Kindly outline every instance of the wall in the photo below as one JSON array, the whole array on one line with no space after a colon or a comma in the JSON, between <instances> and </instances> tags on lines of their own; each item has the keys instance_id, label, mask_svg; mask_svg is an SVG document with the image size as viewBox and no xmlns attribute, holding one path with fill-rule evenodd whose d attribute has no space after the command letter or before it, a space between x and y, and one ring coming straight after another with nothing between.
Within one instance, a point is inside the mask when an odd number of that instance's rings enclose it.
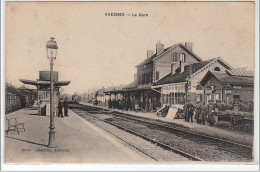
<instances>
[{"instance_id":1,"label":"wall","mask_svg":"<svg viewBox=\"0 0 260 173\"><path fill-rule=\"evenodd\" d=\"M232 88L230 96L229 95L229 101L232 102L234 101L233 98L234 95L238 95L240 96L240 100L250 101L254 101L254 90L253 86L241 86L241 89L236 89ZM227 95L223 94L224 95L223 99L224 97L224 101L227 101L227 97L228 97Z\"/></svg>"},{"instance_id":2,"label":"wall","mask_svg":"<svg viewBox=\"0 0 260 173\"><path fill-rule=\"evenodd\" d=\"M151 80L150 84L152 81L153 66L153 63L151 62L149 63L144 65L137 68L137 77L138 83L139 85L139 80L141 80L141 86L142 84L143 78L143 74L151 73L150 74L150 79L151 77L150 82ZM141 78L139 77L140 75L141 77Z\"/></svg>"},{"instance_id":3,"label":"wall","mask_svg":"<svg viewBox=\"0 0 260 173\"><path fill-rule=\"evenodd\" d=\"M206 74L209 70L214 71L215 68L218 67L220 68L220 72L226 72L224 71L228 69L222 65L217 61L216 61L212 64L208 64L202 68L196 73L194 73L191 77L191 88L190 92L194 92L196 91L196 87L200 81Z\"/></svg>"},{"instance_id":4,"label":"wall","mask_svg":"<svg viewBox=\"0 0 260 173\"><path fill-rule=\"evenodd\" d=\"M156 81L155 76L156 71L159 71L160 75L159 74L159 79L163 78L163 77L171 72L171 62L173 62L174 55L175 56L177 56L177 62L175 66L175 68L178 68L180 64L179 62L180 60L180 55L181 53L185 54L185 60L186 64L190 63L194 63L199 61L198 60L194 58L195 57L183 48L180 46L178 46L166 53L162 53L164 54L162 55L155 60L154 61L154 69L153 74L154 78L153 82L155 82Z\"/></svg>"},{"instance_id":5,"label":"wall","mask_svg":"<svg viewBox=\"0 0 260 173\"><path fill-rule=\"evenodd\" d=\"M229 95L225 94L225 88L223 88L222 93L223 98L223 102L232 102L234 101L233 98L234 95L238 95L240 96L240 100L253 101L254 99L254 90L253 85L243 85L242 84L241 89L237 89L233 88L234 86L235 85L231 85L231 93ZM213 94L220 94L220 101L221 99L221 87L223 86L219 80L214 77L210 77L206 83L203 85L215 86L214 88L214 92L213 90L211 98L214 99Z\"/></svg>"}]
</instances>

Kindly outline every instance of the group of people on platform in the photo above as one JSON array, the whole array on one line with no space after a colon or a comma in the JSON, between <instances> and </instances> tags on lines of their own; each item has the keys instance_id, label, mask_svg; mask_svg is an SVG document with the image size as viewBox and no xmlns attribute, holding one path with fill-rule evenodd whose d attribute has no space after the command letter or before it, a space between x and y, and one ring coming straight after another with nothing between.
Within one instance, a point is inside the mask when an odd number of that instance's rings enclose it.
<instances>
[{"instance_id":1,"label":"group of people on platform","mask_svg":"<svg viewBox=\"0 0 260 173\"><path fill-rule=\"evenodd\" d=\"M228 104L224 104L219 101L217 101L214 104L212 100L210 100L208 105L204 104L206 103L197 102L199 103L193 105L192 103L188 102L184 105L184 118L186 122L187 122L191 121L193 124L193 115L197 122L198 124L202 124L205 125L205 121L207 120L208 121L210 126L212 126L214 125L216 121L214 116L215 116L217 111L234 110L240 111L251 112L253 111L253 103L252 101L248 102L248 101L237 100Z\"/></svg>"},{"instance_id":2,"label":"group of people on platform","mask_svg":"<svg viewBox=\"0 0 260 173\"><path fill-rule=\"evenodd\" d=\"M108 108L116 108L116 109L128 111L128 110L139 111L144 111L144 102L139 101L141 100L133 99L134 100L128 99L124 99L124 97L121 101L121 99L115 100L114 98L113 100L109 99L107 102ZM154 104L158 102L154 102L153 106L152 103L148 102L146 106L146 107L145 111L149 111L157 109L155 108L161 106L158 104Z\"/></svg>"},{"instance_id":3,"label":"group of people on platform","mask_svg":"<svg viewBox=\"0 0 260 173\"><path fill-rule=\"evenodd\" d=\"M195 112L195 119L196 119L198 124L202 124L205 125L205 121L207 120L208 121L210 126L212 126L214 125L216 121L215 120L215 110L217 107L215 103L214 105L212 101L211 100L207 106L205 103L198 102L198 103L194 105L190 102L186 103L183 108L184 108L184 118L185 122L189 122L190 120L193 124L193 117Z\"/></svg>"},{"instance_id":4,"label":"group of people on platform","mask_svg":"<svg viewBox=\"0 0 260 173\"><path fill-rule=\"evenodd\" d=\"M65 117L68 117L68 108L67 97L63 102L63 100L61 97L58 103L58 117L64 118ZM63 107L64 109L64 116L63 115Z\"/></svg>"},{"instance_id":5,"label":"group of people on platform","mask_svg":"<svg viewBox=\"0 0 260 173\"><path fill-rule=\"evenodd\" d=\"M140 109L139 104L140 104L137 100L133 101L131 101L131 99L124 100L126 99L124 99L120 100L122 99L115 100L115 99L113 100L109 99L108 102L108 108L112 109L110 108L116 109L114 108L121 110L127 110L125 111L132 110L136 110Z\"/></svg>"},{"instance_id":6,"label":"group of people on platform","mask_svg":"<svg viewBox=\"0 0 260 173\"><path fill-rule=\"evenodd\" d=\"M193 124L193 118L197 120L195 121L199 124L205 125L206 120L208 122L210 126L214 126L216 122L215 116L217 111L234 110L248 111L253 110L253 102L237 101L228 104L224 104L219 101L214 102L211 99L207 105L203 102L197 102L197 104L192 104L192 103L188 101L183 107L184 114L184 118L185 122L192 122ZM119 100L113 99L114 100L109 99L106 103L109 109L116 109L128 111L129 110L137 111L138 110L142 110L141 106L140 108L141 103L139 100L135 100L127 99L128 100L122 99L123 100L117 99Z\"/></svg>"}]
</instances>

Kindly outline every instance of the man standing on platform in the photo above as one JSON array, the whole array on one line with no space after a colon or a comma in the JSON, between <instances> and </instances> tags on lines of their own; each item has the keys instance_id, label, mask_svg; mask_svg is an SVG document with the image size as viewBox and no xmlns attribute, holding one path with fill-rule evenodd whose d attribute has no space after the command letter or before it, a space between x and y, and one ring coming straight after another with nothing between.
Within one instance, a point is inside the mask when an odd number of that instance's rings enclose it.
<instances>
[{"instance_id":1,"label":"man standing on platform","mask_svg":"<svg viewBox=\"0 0 260 173\"><path fill-rule=\"evenodd\" d=\"M202 124L205 125L205 123L207 112L207 107L204 102L203 103L200 109L202 118Z\"/></svg>"},{"instance_id":2,"label":"man standing on platform","mask_svg":"<svg viewBox=\"0 0 260 173\"><path fill-rule=\"evenodd\" d=\"M192 104L192 103L189 102L186 107L187 111L187 121L188 123L190 118L192 123L193 123L193 114L194 108Z\"/></svg>"},{"instance_id":3,"label":"man standing on platform","mask_svg":"<svg viewBox=\"0 0 260 173\"><path fill-rule=\"evenodd\" d=\"M194 106L195 108L195 119L196 119L198 124L201 124L201 120L202 120L201 116L201 112L200 107L201 109L201 103L199 102Z\"/></svg>"},{"instance_id":4,"label":"man standing on platform","mask_svg":"<svg viewBox=\"0 0 260 173\"><path fill-rule=\"evenodd\" d=\"M67 117L68 117L68 109L67 98L66 98L63 104L64 110L64 116Z\"/></svg>"},{"instance_id":5,"label":"man standing on platform","mask_svg":"<svg viewBox=\"0 0 260 173\"><path fill-rule=\"evenodd\" d=\"M112 107L111 97L110 99L109 97L108 104L108 108L111 109Z\"/></svg>"},{"instance_id":6,"label":"man standing on platform","mask_svg":"<svg viewBox=\"0 0 260 173\"><path fill-rule=\"evenodd\" d=\"M58 117L60 117L64 118L63 115L62 109L63 107L62 98L61 98L58 103Z\"/></svg>"},{"instance_id":7,"label":"man standing on platform","mask_svg":"<svg viewBox=\"0 0 260 173\"><path fill-rule=\"evenodd\" d=\"M215 111L215 105L214 107L213 103L211 99L209 106L208 104L208 119L210 126L213 126L215 122L215 117L214 119Z\"/></svg>"}]
</instances>

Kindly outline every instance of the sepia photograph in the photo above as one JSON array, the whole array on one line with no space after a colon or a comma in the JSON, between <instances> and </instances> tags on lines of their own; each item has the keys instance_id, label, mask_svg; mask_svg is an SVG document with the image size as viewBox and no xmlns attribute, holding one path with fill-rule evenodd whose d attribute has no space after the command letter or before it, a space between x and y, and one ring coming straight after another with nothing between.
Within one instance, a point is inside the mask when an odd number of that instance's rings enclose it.
<instances>
[{"instance_id":1,"label":"sepia photograph","mask_svg":"<svg viewBox=\"0 0 260 173\"><path fill-rule=\"evenodd\" d=\"M110 165L123 164L156 164L181 165L182 172L188 164L204 164L253 165L259 164L259 145L257 136L259 136L259 97L258 74L259 51L256 42L256 1L213 2L209 1L193 2L170 1L158 2L97 2L79 1L75 2L63 1L3 1L3 9L2 56L2 105L1 113L2 127L2 164L13 167L25 164L60 164L64 165L71 164L106 164Z\"/></svg>"}]
</instances>

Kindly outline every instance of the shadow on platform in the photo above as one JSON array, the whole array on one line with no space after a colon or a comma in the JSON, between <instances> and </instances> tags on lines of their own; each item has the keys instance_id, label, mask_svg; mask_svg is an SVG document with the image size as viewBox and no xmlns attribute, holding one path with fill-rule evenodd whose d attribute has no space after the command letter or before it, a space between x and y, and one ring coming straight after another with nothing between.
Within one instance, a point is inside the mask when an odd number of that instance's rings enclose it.
<instances>
[{"instance_id":1,"label":"shadow on platform","mask_svg":"<svg viewBox=\"0 0 260 173\"><path fill-rule=\"evenodd\" d=\"M27 107L23 109L27 110L37 110L37 108L33 107Z\"/></svg>"},{"instance_id":2,"label":"shadow on platform","mask_svg":"<svg viewBox=\"0 0 260 173\"><path fill-rule=\"evenodd\" d=\"M48 117L45 115L40 115L36 113L28 113L30 114L25 114L28 115L41 116L45 116Z\"/></svg>"},{"instance_id":3,"label":"shadow on platform","mask_svg":"<svg viewBox=\"0 0 260 173\"><path fill-rule=\"evenodd\" d=\"M18 140L24 142L36 145L47 147L47 145L42 144L34 142L21 139L8 136L4 136L11 139L13 139Z\"/></svg>"}]
</instances>

